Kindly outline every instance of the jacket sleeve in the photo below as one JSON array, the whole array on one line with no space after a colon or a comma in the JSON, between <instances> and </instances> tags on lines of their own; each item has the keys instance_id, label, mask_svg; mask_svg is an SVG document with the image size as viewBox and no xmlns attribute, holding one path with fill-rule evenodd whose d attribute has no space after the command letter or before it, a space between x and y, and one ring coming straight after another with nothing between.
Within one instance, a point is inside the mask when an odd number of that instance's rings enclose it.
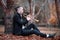
<instances>
[{"instance_id":1,"label":"jacket sleeve","mask_svg":"<svg viewBox=\"0 0 60 40\"><path fill-rule=\"evenodd\" d=\"M24 25L28 23L27 19L25 17L22 22L21 19L19 16L15 16L14 19L18 24Z\"/></svg>"}]
</instances>

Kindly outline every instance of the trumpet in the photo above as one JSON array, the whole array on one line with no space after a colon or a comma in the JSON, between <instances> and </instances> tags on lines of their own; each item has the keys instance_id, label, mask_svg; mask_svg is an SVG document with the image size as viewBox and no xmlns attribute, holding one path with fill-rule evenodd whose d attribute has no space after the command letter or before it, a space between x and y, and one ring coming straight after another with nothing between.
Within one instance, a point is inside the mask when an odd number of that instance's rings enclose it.
<instances>
[{"instance_id":1,"label":"trumpet","mask_svg":"<svg viewBox=\"0 0 60 40\"><path fill-rule=\"evenodd\" d=\"M36 22L39 22L39 20L34 18L32 17L35 17L30 14L29 15L25 14L23 16L28 20Z\"/></svg>"}]
</instances>

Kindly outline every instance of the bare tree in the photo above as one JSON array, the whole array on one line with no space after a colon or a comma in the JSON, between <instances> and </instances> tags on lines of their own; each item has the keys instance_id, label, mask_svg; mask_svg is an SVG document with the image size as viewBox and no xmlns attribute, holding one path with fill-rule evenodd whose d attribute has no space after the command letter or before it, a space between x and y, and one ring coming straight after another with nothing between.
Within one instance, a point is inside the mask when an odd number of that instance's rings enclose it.
<instances>
[{"instance_id":1,"label":"bare tree","mask_svg":"<svg viewBox=\"0 0 60 40\"><path fill-rule=\"evenodd\" d=\"M3 8L5 15L4 19L5 23L4 21L5 25L5 33L11 32L12 30L12 25L11 27L12 23L11 17L13 13L12 11L14 10L12 10L13 2L12 0L2 0L0 1L1 3L1 7Z\"/></svg>"}]
</instances>

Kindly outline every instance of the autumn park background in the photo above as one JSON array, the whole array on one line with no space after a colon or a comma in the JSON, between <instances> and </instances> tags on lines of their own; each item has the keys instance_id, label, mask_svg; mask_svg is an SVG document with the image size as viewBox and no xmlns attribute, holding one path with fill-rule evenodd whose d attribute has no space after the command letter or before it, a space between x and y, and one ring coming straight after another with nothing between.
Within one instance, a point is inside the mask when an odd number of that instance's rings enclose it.
<instances>
[{"instance_id":1,"label":"autumn park background","mask_svg":"<svg viewBox=\"0 0 60 40\"><path fill-rule=\"evenodd\" d=\"M0 0L0 40L60 40L60 0ZM26 15L27 14L29 13L36 17L33 18L38 20L38 22L34 22L37 26L38 28L41 32L49 34L50 33L56 33L56 37L54 38L49 39L51 38L44 38L34 35L24 37L22 36L15 36L10 33L12 33L12 29L13 25L12 27L13 20L12 19L15 13L15 9L14 8L18 7L16 6L20 6L24 7Z\"/></svg>"}]
</instances>

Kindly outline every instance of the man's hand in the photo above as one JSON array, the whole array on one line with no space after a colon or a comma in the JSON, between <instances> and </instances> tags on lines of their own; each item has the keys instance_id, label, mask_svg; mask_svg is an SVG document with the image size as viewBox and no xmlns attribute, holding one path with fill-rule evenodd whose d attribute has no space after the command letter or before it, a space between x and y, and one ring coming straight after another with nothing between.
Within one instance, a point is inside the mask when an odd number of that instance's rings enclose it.
<instances>
[{"instance_id":1,"label":"man's hand","mask_svg":"<svg viewBox=\"0 0 60 40\"><path fill-rule=\"evenodd\" d=\"M27 17L26 17L28 21L31 21L32 20L31 16L32 17L31 15L27 15Z\"/></svg>"},{"instance_id":2,"label":"man's hand","mask_svg":"<svg viewBox=\"0 0 60 40\"><path fill-rule=\"evenodd\" d=\"M35 21L38 22L40 21L36 19L34 19L32 15L29 15L26 17L28 21L33 22Z\"/></svg>"}]
</instances>

